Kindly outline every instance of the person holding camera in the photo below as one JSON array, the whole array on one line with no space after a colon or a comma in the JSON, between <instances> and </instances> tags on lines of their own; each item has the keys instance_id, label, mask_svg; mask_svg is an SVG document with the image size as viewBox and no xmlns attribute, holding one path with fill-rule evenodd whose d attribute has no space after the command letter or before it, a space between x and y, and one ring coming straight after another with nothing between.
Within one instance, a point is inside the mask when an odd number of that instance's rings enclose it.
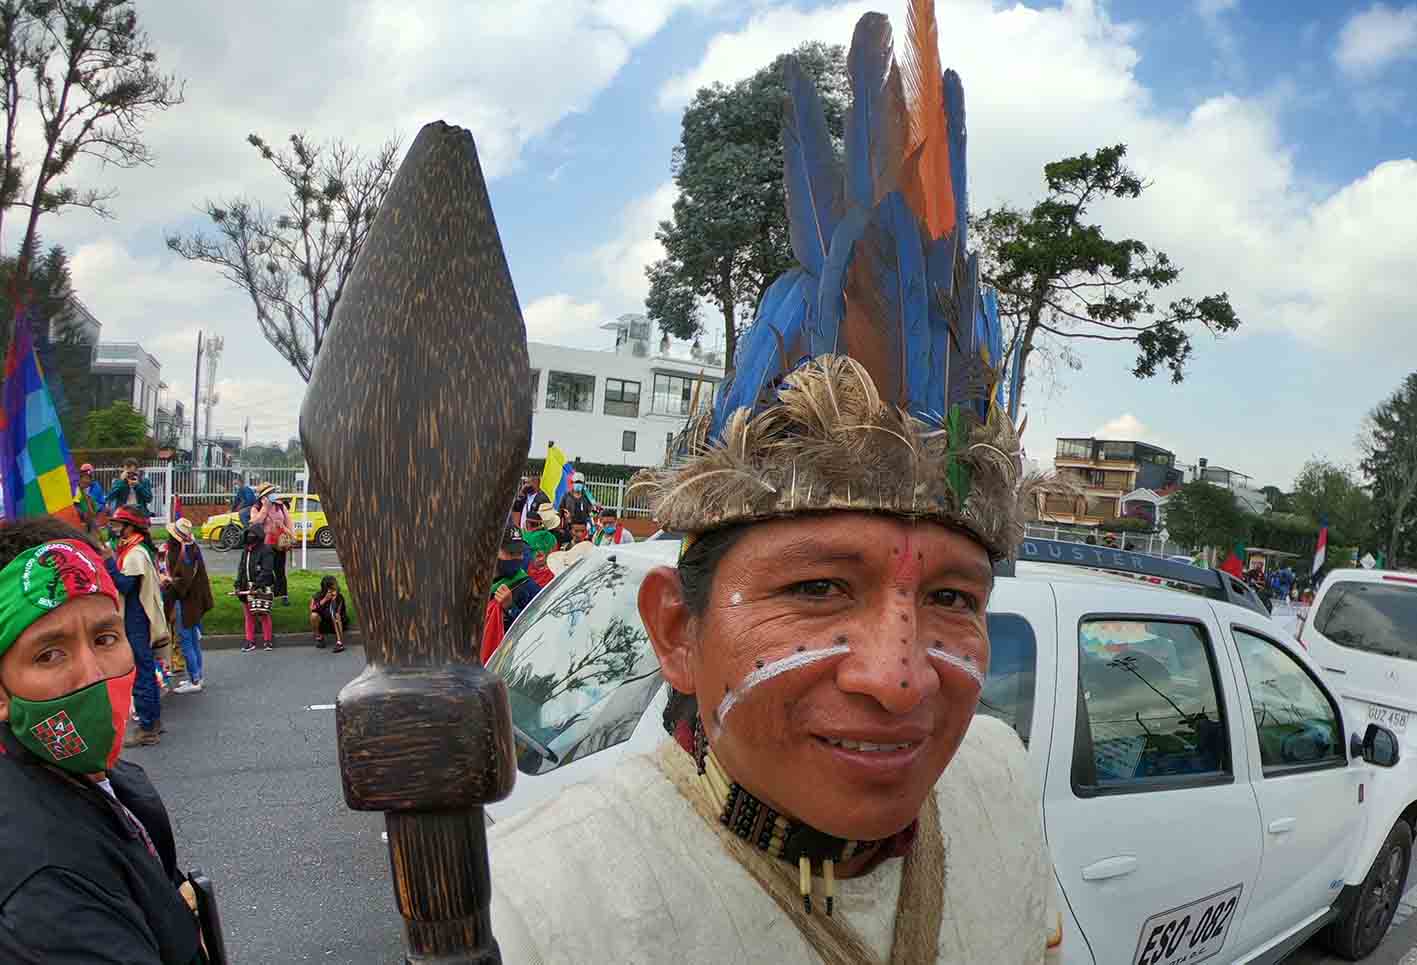
<instances>
[{"instance_id":1,"label":"person holding camera","mask_svg":"<svg viewBox=\"0 0 1417 965\"><path fill-rule=\"evenodd\" d=\"M151 481L145 478L136 460L130 457L123 462L123 470L107 496L106 504L112 512L126 506L137 510L145 516L151 516L151 505L153 494Z\"/></svg>"}]
</instances>

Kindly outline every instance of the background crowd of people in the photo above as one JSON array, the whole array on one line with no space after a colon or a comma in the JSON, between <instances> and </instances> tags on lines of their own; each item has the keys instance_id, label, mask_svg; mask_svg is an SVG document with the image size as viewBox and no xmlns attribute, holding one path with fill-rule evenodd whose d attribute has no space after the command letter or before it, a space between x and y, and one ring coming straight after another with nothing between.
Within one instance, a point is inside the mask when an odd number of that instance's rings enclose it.
<instances>
[{"instance_id":1,"label":"background crowd of people","mask_svg":"<svg viewBox=\"0 0 1417 965\"><path fill-rule=\"evenodd\" d=\"M484 663L493 655L507 630L541 590L592 547L634 542L634 538L612 508L598 505L588 490L583 474L575 472L571 486L556 505L542 489L538 476L526 476L511 506L499 548L497 569L485 615L481 655Z\"/></svg>"}]
</instances>

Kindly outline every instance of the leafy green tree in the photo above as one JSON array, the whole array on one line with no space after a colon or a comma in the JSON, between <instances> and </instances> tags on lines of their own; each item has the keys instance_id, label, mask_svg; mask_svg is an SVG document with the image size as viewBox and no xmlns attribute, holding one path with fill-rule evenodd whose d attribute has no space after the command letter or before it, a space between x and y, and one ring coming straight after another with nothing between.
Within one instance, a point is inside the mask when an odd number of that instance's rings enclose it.
<instances>
[{"instance_id":1,"label":"leafy green tree","mask_svg":"<svg viewBox=\"0 0 1417 965\"><path fill-rule=\"evenodd\" d=\"M142 444L148 438L146 418L128 402L118 401L106 408L93 410L87 415L84 445L90 448L125 448Z\"/></svg>"},{"instance_id":2,"label":"leafy green tree","mask_svg":"<svg viewBox=\"0 0 1417 965\"><path fill-rule=\"evenodd\" d=\"M260 330L269 343L308 381L347 281L395 173L400 152L398 139L390 139L372 157L339 140L317 145L299 133L289 136L289 148L277 149L253 133L246 140L272 166L289 191L278 214L267 210L259 200L243 196L205 203L215 234L171 235L166 239L169 249L186 259L213 265L228 282L243 291L251 301Z\"/></svg>"},{"instance_id":3,"label":"leafy green tree","mask_svg":"<svg viewBox=\"0 0 1417 965\"><path fill-rule=\"evenodd\" d=\"M93 347L90 334L84 330L77 311L68 256L63 246L52 246L32 262L32 268L23 283L16 279L19 257L0 258L0 291L14 292L33 309L32 335L65 437L72 443L78 443L84 436L84 422L91 400L92 387L91 368Z\"/></svg>"},{"instance_id":4,"label":"leafy green tree","mask_svg":"<svg viewBox=\"0 0 1417 965\"><path fill-rule=\"evenodd\" d=\"M1294 512L1292 499L1292 495L1284 492L1274 485L1267 485L1259 490L1266 496L1272 512L1288 514Z\"/></svg>"},{"instance_id":5,"label":"leafy green tree","mask_svg":"<svg viewBox=\"0 0 1417 965\"><path fill-rule=\"evenodd\" d=\"M1078 340L1125 343L1136 346L1137 354L1132 372L1138 378L1152 377L1162 365L1170 370L1172 382L1182 382L1192 347L1190 331L1197 325L1217 335L1236 330L1240 324L1226 293L1176 299L1161 307L1158 294L1178 280L1182 270L1164 253L1137 239L1108 240L1101 226L1086 221L1090 208L1099 201L1138 198L1148 184L1123 163L1127 147L1121 144L1044 165L1047 196L1027 212L1004 204L971 217L971 240L979 249L984 281L998 290L1000 316L1004 325L1005 361L1017 358L1025 368L1037 353L1075 368L1080 366L1071 344Z\"/></svg>"},{"instance_id":6,"label":"leafy green tree","mask_svg":"<svg viewBox=\"0 0 1417 965\"><path fill-rule=\"evenodd\" d=\"M153 155L141 138L141 126L150 114L182 102L182 86L173 76L160 74L147 34L141 29L133 0L0 0L0 109L4 130L0 153L0 229L10 207L28 210L14 276L20 284L28 278L37 244L40 216L80 207L108 217L106 203L115 196L111 190L75 187L66 180L76 159L86 156L122 169L150 163ZM38 144L37 157L21 157L20 143ZM6 347L11 329L7 316L3 330ZM21 115L28 113L32 120L22 126Z\"/></svg>"},{"instance_id":7,"label":"leafy green tree","mask_svg":"<svg viewBox=\"0 0 1417 965\"><path fill-rule=\"evenodd\" d=\"M1389 565L1396 566L1399 558L1407 560L1417 557L1417 465L1417 371L1407 376L1395 392L1371 411L1366 419L1359 443L1363 455L1361 469L1372 485L1376 514Z\"/></svg>"},{"instance_id":8,"label":"leafy green tree","mask_svg":"<svg viewBox=\"0 0 1417 965\"><path fill-rule=\"evenodd\" d=\"M1183 486L1169 497L1164 507L1165 527L1173 540L1195 549L1217 548L1229 550L1248 536L1250 520L1229 489L1197 480Z\"/></svg>"},{"instance_id":9,"label":"leafy green tree","mask_svg":"<svg viewBox=\"0 0 1417 965\"><path fill-rule=\"evenodd\" d=\"M1334 538L1349 542L1365 542L1373 525L1372 500L1347 468L1322 459L1310 459L1295 478L1292 506L1295 513L1316 523L1327 517Z\"/></svg>"},{"instance_id":10,"label":"leafy green tree","mask_svg":"<svg viewBox=\"0 0 1417 965\"><path fill-rule=\"evenodd\" d=\"M671 220L661 222L656 236L665 246L666 256L646 269L651 288L646 303L647 315L665 331L684 340L698 337L704 328L698 301L708 300L722 316L726 366L732 368L739 325L750 321L770 282L793 265L783 181L782 115L785 98L784 65L788 55L782 55L752 76L730 86L718 83L700 89L684 112L681 138L673 153L672 170L678 193ZM849 98L843 47L808 42L791 53L822 95L829 132L839 143Z\"/></svg>"}]
</instances>

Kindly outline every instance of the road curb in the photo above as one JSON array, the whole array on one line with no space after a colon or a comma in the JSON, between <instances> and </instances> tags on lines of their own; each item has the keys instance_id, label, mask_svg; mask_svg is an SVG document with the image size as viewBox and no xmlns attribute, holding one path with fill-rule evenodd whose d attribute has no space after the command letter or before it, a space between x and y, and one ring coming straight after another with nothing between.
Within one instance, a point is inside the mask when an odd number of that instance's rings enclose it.
<instances>
[{"instance_id":1,"label":"road curb","mask_svg":"<svg viewBox=\"0 0 1417 965\"><path fill-rule=\"evenodd\" d=\"M202 636L201 644L203 651L230 650L239 649L244 642L244 636L240 634L216 634ZM310 632L274 634L273 641L279 648L303 647L317 650ZM362 646L362 635L354 628L345 633L345 642L347 647ZM327 649L333 645L333 635L326 634Z\"/></svg>"}]
</instances>

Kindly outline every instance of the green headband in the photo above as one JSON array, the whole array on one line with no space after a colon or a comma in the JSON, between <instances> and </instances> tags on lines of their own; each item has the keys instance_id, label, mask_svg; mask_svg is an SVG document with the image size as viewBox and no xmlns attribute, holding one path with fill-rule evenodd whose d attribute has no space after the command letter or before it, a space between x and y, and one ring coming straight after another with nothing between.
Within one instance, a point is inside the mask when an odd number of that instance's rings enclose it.
<instances>
[{"instance_id":1,"label":"green headband","mask_svg":"<svg viewBox=\"0 0 1417 965\"><path fill-rule=\"evenodd\" d=\"M82 596L101 594L111 599L116 609L120 604L120 597L112 580L98 556L89 545L78 540L58 540L25 550L0 571L0 657L6 652L30 625L65 603Z\"/></svg>"}]
</instances>

